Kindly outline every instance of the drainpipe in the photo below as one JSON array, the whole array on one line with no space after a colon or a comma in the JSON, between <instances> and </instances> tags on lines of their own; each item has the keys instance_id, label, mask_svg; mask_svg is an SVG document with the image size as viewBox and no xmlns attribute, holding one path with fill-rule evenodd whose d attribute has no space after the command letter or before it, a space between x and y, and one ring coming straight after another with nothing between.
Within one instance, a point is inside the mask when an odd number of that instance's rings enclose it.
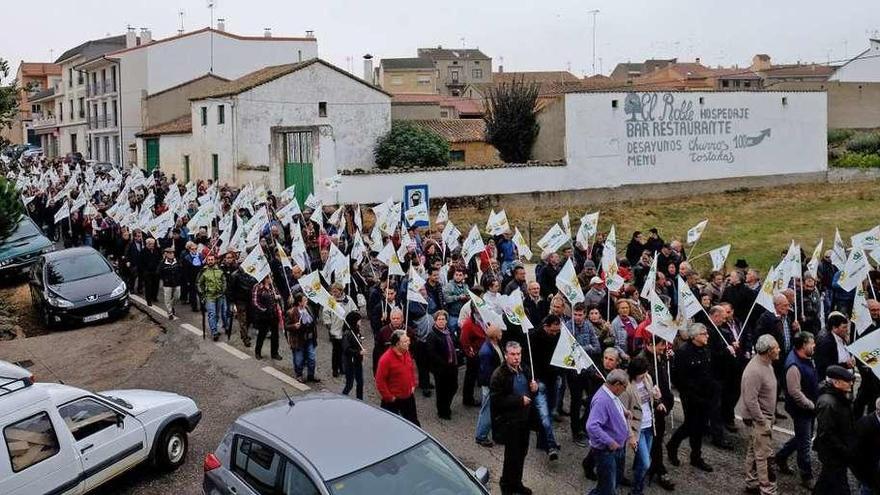
<instances>
[{"instance_id":1,"label":"drainpipe","mask_svg":"<svg viewBox=\"0 0 880 495\"><path fill-rule=\"evenodd\" d=\"M121 168L123 167L125 160L124 150L125 146L122 133L123 125L122 126L123 118L123 105L122 76L121 66L118 60L114 63L117 69L117 76L116 80L117 84L117 103L118 107L117 112L117 133L119 137L118 151L121 163L117 164Z\"/></svg>"},{"instance_id":2,"label":"drainpipe","mask_svg":"<svg viewBox=\"0 0 880 495\"><path fill-rule=\"evenodd\" d=\"M233 174L233 179L234 185L238 185L239 182L238 177L238 158L237 135L236 131L237 123L237 117L236 106L237 96L233 96L230 105L230 112L232 120L232 138L233 154L232 158Z\"/></svg>"}]
</instances>

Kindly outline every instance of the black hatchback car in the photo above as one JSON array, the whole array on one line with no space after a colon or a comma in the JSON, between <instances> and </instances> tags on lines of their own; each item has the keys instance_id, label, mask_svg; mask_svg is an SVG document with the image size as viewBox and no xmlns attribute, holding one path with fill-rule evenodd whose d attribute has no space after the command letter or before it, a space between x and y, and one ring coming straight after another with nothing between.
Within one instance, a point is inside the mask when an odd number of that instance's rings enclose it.
<instances>
[{"instance_id":1,"label":"black hatchback car","mask_svg":"<svg viewBox=\"0 0 880 495\"><path fill-rule=\"evenodd\" d=\"M126 314L129 309L129 292L126 285L115 272L109 262L97 251L89 247L78 247L50 253L43 255L32 268L29 284L33 306L42 319L47 328L63 324L71 325L87 323L113 318Z\"/></svg>"}]
</instances>

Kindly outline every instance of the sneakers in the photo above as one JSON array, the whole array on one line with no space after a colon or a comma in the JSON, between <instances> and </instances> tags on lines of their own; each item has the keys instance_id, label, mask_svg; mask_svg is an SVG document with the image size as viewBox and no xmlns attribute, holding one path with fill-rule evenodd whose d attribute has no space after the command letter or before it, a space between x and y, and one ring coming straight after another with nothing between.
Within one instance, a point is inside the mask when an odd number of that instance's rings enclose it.
<instances>
[{"instance_id":1,"label":"sneakers","mask_svg":"<svg viewBox=\"0 0 880 495\"><path fill-rule=\"evenodd\" d=\"M554 461L558 460L559 456L559 452L558 449L554 448L550 448L548 451L548 456L549 460Z\"/></svg>"},{"instance_id":2,"label":"sneakers","mask_svg":"<svg viewBox=\"0 0 880 495\"><path fill-rule=\"evenodd\" d=\"M573 440L575 444L579 446L584 448L587 446L588 440L586 436L587 435L578 435Z\"/></svg>"},{"instance_id":3,"label":"sneakers","mask_svg":"<svg viewBox=\"0 0 880 495\"><path fill-rule=\"evenodd\" d=\"M213 341L217 342L219 340L220 336L219 334L216 334L212 336Z\"/></svg>"}]
</instances>

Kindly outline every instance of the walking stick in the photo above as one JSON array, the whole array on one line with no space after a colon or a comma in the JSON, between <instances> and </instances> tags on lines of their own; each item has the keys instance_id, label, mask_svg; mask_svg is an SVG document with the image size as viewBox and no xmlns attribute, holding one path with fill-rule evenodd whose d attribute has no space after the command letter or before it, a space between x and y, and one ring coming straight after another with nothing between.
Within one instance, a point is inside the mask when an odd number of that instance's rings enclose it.
<instances>
[{"instance_id":1,"label":"walking stick","mask_svg":"<svg viewBox=\"0 0 880 495\"><path fill-rule=\"evenodd\" d=\"M201 311L202 333L203 340L206 339L206 310L204 301L200 301Z\"/></svg>"}]
</instances>

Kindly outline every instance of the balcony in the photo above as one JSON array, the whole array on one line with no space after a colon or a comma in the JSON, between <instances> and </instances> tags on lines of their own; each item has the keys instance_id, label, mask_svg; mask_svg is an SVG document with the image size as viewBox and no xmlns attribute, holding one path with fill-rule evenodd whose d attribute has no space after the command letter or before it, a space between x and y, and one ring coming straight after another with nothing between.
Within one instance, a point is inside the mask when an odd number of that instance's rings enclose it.
<instances>
[{"instance_id":1,"label":"balcony","mask_svg":"<svg viewBox=\"0 0 880 495\"><path fill-rule=\"evenodd\" d=\"M112 94L117 92L117 88L115 83L111 80L105 81L99 81L94 84L90 84L87 88L87 97L95 97L107 94Z\"/></svg>"},{"instance_id":2,"label":"balcony","mask_svg":"<svg viewBox=\"0 0 880 495\"><path fill-rule=\"evenodd\" d=\"M444 84L449 87L464 87L467 83L460 77L453 77L447 76L444 81Z\"/></svg>"},{"instance_id":3,"label":"balcony","mask_svg":"<svg viewBox=\"0 0 880 495\"><path fill-rule=\"evenodd\" d=\"M40 113L33 113L32 127L36 129L37 128L53 127L56 126L56 117L53 115L44 115Z\"/></svg>"},{"instance_id":4,"label":"balcony","mask_svg":"<svg viewBox=\"0 0 880 495\"><path fill-rule=\"evenodd\" d=\"M88 123L88 130L97 130L114 129L117 125L110 116L104 117L92 118Z\"/></svg>"}]
</instances>

